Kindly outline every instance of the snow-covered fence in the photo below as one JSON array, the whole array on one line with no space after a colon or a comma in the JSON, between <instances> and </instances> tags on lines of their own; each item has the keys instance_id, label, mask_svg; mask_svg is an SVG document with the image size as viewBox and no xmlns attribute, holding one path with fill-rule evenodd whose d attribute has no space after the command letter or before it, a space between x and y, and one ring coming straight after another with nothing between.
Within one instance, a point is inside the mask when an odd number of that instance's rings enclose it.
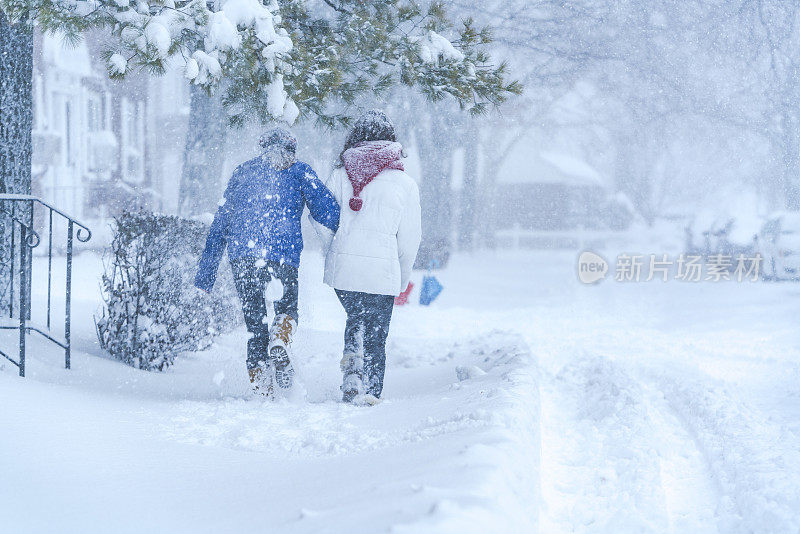
<instances>
[{"instance_id":1,"label":"snow-covered fence","mask_svg":"<svg viewBox=\"0 0 800 534\"><path fill-rule=\"evenodd\" d=\"M105 306L101 317L96 322L100 345L115 358L129 365L146 370L164 370L173 363L177 355L183 351L200 349L208 345L212 337L241 323L235 290L229 268L223 266L212 297L192 286L198 259L202 251L208 227L200 222L146 212L126 212L115 220L114 236L102 281Z\"/></svg>"},{"instance_id":2,"label":"snow-covered fence","mask_svg":"<svg viewBox=\"0 0 800 534\"><path fill-rule=\"evenodd\" d=\"M494 232L496 242L499 247L515 249L567 249L576 250L599 249L604 248L610 244L620 242L625 235L621 232L610 230L534 230L524 229L518 223L511 228Z\"/></svg>"}]
</instances>

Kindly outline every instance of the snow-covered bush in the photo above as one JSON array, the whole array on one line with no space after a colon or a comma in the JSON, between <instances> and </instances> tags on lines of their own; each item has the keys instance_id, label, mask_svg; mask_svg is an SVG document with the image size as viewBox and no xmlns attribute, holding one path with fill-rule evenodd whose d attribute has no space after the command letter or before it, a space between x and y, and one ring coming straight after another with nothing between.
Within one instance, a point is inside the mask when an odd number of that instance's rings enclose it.
<instances>
[{"instance_id":1,"label":"snow-covered bush","mask_svg":"<svg viewBox=\"0 0 800 534\"><path fill-rule=\"evenodd\" d=\"M222 267L213 297L193 287L193 280L199 256L202 251L208 227L200 222L145 212L126 212L115 220L114 235L102 280L104 306L102 317L97 320L97 332L101 346L115 358L137 368L160 371L166 369L181 351L200 349L209 344L212 337L236 325L241 321L235 290L229 269Z\"/></svg>"}]
</instances>

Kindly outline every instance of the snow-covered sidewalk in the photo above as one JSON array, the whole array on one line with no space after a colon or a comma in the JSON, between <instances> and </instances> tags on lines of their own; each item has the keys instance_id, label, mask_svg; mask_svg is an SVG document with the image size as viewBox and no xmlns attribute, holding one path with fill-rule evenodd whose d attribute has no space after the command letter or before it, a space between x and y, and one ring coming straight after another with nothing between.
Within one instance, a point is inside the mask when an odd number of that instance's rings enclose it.
<instances>
[{"instance_id":1,"label":"snow-covered sidewalk","mask_svg":"<svg viewBox=\"0 0 800 534\"><path fill-rule=\"evenodd\" d=\"M341 334L338 302L304 269L303 324L295 349L301 389L290 398L272 402L250 397L243 362L245 334L242 330L218 339L210 350L187 355L166 373L143 373L102 357L84 323L75 344L85 349L74 356L72 371L62 370L61 354L33 339L27 379L18 379L8 363L0 376L0 501L5 503L1 522L15 532L143 532L398 532L533 531L536 527L539 456L537 364L521 336L499 331L483 335L465 332L464 338L413 336L402 325L392 334L384 403L372 408L343 405L339 399ZM82 295L91 296L90 272L96 273L91 256L81 258ZM89 298L77 303L82 323L91 319ZM414 309L398 309L398 322L416 322Z\"/></svg>"},{"instance_id":2,"label":"snow-covered sidewalk","mask_svg":"<svg viewBox=\"0 0 800 534\"><path fill-rule=\"evenodd\" d=\"M797 532L800 525L800 341L795 319L800 315L800 289L793 284L604 283L585 287L576 280L574 254L521 252L457 257L439 276L446 290L433 307L398 307L392 326L384 403L370 409L337 403L343 314L333 294L319 282L322 260L312 252L305 255L301 278L301 328L294 348L302 391L275 404L247 397L243 330L220 338L210 350L187 355L166 373L144 373L104 358L97 348L90 318L97 305L97 257L80 255L75 273L81 297L75 304L78 327L73 371L62 370L60 354L34 341L27 379L17 379L13 366L0 363L0 520L14 532L338 532L347 533L410 532Z\"/></svg>"}]
</instances>

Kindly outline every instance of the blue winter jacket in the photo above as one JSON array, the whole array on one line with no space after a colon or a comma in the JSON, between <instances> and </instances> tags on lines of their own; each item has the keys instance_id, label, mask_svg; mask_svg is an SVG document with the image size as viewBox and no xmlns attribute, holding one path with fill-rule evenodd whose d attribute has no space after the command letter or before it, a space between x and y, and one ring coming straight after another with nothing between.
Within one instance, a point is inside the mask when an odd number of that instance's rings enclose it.
<instances>
[{"instance_id":1,"label":"blue winter jacket","mask_svg":"<svg viewBox=\"0 0 800 534\"><path fill-rule=\"evenodd\" d=\"M281 172L273 168L264 157L259 156L239 166L234 172L225 191L223 204L219 207L210 229L195 281L197 287L209 292L215 283L218 267L226 247L230 259L249 257L275 261L299 267L303 243L301 231L301 218L304 206L308 206L312 217L318 222L335 232L338 227L340 210L337 202L309 165L299 161Z\"/></svg>"}]
</instances>

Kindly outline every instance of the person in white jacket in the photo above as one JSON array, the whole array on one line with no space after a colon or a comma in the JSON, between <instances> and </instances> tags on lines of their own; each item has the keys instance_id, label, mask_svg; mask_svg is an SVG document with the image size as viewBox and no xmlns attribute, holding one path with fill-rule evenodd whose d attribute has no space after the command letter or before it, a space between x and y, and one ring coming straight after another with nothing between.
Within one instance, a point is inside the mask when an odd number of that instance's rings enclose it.
<instances>
[{"instance_id":1,"label":"person in white jacket","mask_svg":"<svg viewBox=\"0 0 800 534\"><path fill-rule=\"evenodd\" d=\"M397 142L394 126L383 112L372 109L354 123L340 156L340 161L326 184L341 207L339 226L335 235L318 224L314 224L322 239L326 255L324 281L334 289L347 314L344 341L344 356L341 363L343 374L343 401L364 404L378 403L382 392L386 358L385 347L395 298L408 286L421 238L421 210L417 183L404 171L402 146Z\"/></svg>"}]
</instances>

